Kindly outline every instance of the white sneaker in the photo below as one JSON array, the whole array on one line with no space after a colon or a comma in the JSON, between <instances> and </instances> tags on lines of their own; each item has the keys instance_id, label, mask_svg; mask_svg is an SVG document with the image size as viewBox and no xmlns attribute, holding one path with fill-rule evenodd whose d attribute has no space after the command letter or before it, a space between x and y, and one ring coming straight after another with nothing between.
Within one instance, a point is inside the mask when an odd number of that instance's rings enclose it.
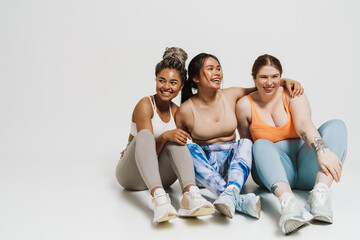
<instances>
[{"instance_id":1,"label":"white sneaker","mask_svg":"<svg viewBox=\"0 0 360 240\"><path fill-rule=\"evenodd\" d=\"M235 213L235 208L238 201L239 195L238 191L232 188L228 188L223 191L214 202L214 205L217 210L226 216L232 219Z\"/></svg>"},{"instance_id":2,"label":"white sneaker","mask_svg":"<svg viewBox=\"0 0 360 240\"><path fill-rule=\"evenodd\" d=\"M280 199L281 211L281 217L279 223L280 226L284 234L287 234L297 229L301 226L310 221L313 217L307 210L299 205L295 197L291 196L283 199Z\"/></svg>"},{"instance_id":3,"label":"white sneaker","mask_svg":"<svg viewBox=\"0 0 360 240\"><path fill-rule=\"evenodd\" d=\"M167 221L174 218L178 216L177 212L171 204L171 201L169 195L161 188L157 188L154 193L154 197L152 198L152 202L154 214L153 222L159 223L162 222Z\"/></svg>"},{"instance_id":4,"label":"white sneaker","mask_svg":"<svg viewBox=\"0 0 360 240\"><path fill-rule=\"evenodd\" d=\"M323 187L317 187L311 191L308 199L308 203L310 207L310 212L314 217L315 220L321 221L329 223L333 223L333 214L331 206L331 199L329 191Z\"/></svg>"},{"instance_id":5,"label":"white sneaker","mask_svg":"<svg viewBox=\"0 0 360 240\"><path fill-rule=\"evenodd\" d=\"M260 218L261 208L261 204L260 197L255 195L254 193L250 193L246 194L240 194L239 198L236 205L236 210L258 219Z\"/></svg>"},{"instance_id":6,"label":"white sneaker","mask_svg":"<svg viewBox=\"0 0 360 240\"><path fill-rule=\"evenodd\" d=\"M186 217L192 217L203 216L213 214L215 210L212 204L201 196L199 188L195 186L191 186L188 192L185 192L181 201L181 205L179 210L178 211L179 216Z\"/></svg>"}]
</instances>

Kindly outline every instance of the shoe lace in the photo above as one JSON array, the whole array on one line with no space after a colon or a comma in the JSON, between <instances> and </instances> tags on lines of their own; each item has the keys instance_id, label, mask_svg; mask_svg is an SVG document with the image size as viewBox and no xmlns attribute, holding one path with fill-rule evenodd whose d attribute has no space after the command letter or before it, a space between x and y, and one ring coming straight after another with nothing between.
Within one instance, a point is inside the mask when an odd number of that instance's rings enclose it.
<instances>
[{"instance_id":1,"label":"shoe lace","mask_svg":"<svg viewBox=\"0 0 360 240\"><path fill-rule=\"evenodd\" d=\"M166 204L170 202L170 198L168 194L167 193L165 194L154 197L152 198L154 199L152 199L156 207L157 206L158 206Z\"/></svg>"},{"instance_id":2,"label":"shoe lace","mask_svg":"<svg viewBox=\"0 0 360 240\"><path fill-rule=\"evenodd\" d=\"M203 198L200 193L201 192L195 191L189 191L189 194L192 199L202 199Z\"/></svg>"},{"instance_id":3,"label":"shoe lace","mask_svg":"<svg viewBox=\"0 0 360 240\"><path fill-rule=\"evenodd\" d=\"M293 197L286 197L288 198L284 198L280 200L281 209L285 209L288 205L289 206L293 200Z\"/></svg>"},{"instance_id":4,"label":"shoe lace","mask_svg":"<svg viewBox=\"0 0 360 240\"><path fill-rule=\"evenodd\" d=\"M326 189L321 187L318 188L313 190L312 191L316 198L319 202L324 203L326 201L328 193Z\"/></svg>"}]
</instances>

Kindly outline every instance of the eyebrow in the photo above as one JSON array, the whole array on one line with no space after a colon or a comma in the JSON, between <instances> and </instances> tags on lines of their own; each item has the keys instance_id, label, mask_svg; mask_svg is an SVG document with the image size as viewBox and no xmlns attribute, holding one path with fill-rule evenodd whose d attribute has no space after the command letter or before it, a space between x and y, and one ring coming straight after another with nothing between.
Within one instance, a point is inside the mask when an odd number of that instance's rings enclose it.
<instances>
[{"instance_id":1,"label":"eyebrow","mask_svg":"<svg viewBox=\"0 0 360 240\"><path fill-rule=\"evenodd\" d=\"M258 76L272 76L281 75L278 73L274 74L268 74L270 75L266 74L258 74Z\"/></svg>"},{"instance_id":2,"label":"eyebrow","mask_svg":"<svg viewBox=\"0 0 360 240\"><path fill-rule=\"evenodd\" d=\"M168 81L180 81L177 79L171 79ZM163 77L159 77L159 79L165 80L167 79Z\"/></svg>"}]
</instances>

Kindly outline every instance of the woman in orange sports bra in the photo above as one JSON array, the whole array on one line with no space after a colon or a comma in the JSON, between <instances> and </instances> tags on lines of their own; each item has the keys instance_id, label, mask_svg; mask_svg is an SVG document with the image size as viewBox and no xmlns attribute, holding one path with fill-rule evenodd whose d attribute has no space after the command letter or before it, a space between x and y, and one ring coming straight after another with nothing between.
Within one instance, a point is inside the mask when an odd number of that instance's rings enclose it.
<instances>
[{"instance_id":1,"label":"woman in orange sports bra","mask_svg":"<svg viewBox=\"0 0 360 240\"><path fill-rule=\"evenodd\" d=\"M347 147L347 130L342 120L332 120L325 123L317 130L311 119L310 107L306 95L290 98L289 92L280 86L280 78L283 71L279 60L271 55L262 55L257 58L252 69L252 75L258 90L239 100L236 106L236 112L240 137L250 139L254 141L253 150L254 162L252 170L252 177L257 184L268 189L280 200L281 210L280 227L285 234L293 231L313 218L320 221L332 223L333 217L330 202L329 187L333 181L339 182ZM298 204L291 189L311 190L308 200L310 212Z\"/></svg>"},{"instance_id":2,"label":"woman in orange sports bra","mask_svg":"<svg viewBox=\"0 0 360 240\"><path fill-rule=\"evenodd\" d=\"M216 209L228 217L232 218L236 210L247 214L257 218L260 216L260 198L253 194L241 195L239 194L250 173L252 158L252 142L246 138L235 142L236 135L237 121L235 113L235 107L236 101L246 94L256 89L254 88L248 89L233 87L234 88L221 89L221 85L223 77L220 64L217 58L209 54L203 53L194 57L189 64L188 71L188 78L183 88L182 93L181 105L176 114L175 119L177 127L186 131L191 134L193 143L187 144L192 156L197 184L207 188L218 196L214 204ZM284 80L283 83L288 84L289 90L295 84L294 94L303 90L299 84L291 80ZM197 88L197 94L192 94L192 88Z\"/></svg>"}]
</instances>

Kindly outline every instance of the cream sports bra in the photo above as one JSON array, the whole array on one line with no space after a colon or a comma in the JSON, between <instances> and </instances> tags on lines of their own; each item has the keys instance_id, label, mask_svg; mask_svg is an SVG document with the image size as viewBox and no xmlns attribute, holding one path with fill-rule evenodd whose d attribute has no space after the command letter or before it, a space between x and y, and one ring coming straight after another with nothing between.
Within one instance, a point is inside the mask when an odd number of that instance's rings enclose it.
<instances>
[{"instance_id":1,"label":"cream sports bra","mask_svg":"<svg viewBox=\"0 0 360 240\"><path fill-rule=\"evenodd\" d=\"M211 123L208 122L203 119L197 110L190 97L190 103L193 114L194 120L194 125L191 134L194 139L206 141L214 138L232 135L235 131L237 127L237 121L236 116L234 112L230 107L225 97L221 94L221 98L223 102L224 110L224 114L219 122Z\"/></svg>"}]
</instances>

